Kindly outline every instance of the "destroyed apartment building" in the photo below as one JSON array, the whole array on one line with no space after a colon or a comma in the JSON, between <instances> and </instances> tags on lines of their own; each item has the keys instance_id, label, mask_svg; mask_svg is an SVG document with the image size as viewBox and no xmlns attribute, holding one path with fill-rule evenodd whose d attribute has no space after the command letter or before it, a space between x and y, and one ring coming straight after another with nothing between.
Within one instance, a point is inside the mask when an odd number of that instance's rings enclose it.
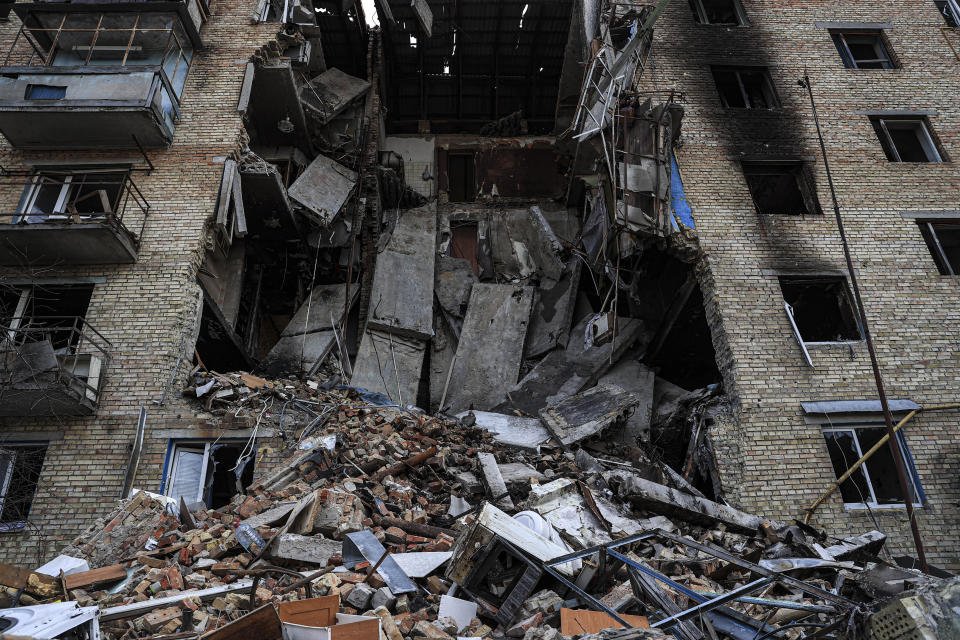
<instances>
[{"instance_id":1,"label":"destroyed apartment building","mask_svg":"<svg viewBox=\"0 0 960 640\"><path fill-rule=\"evenodd\" d=\"M960 551L960 171L960 6L957 1L579 0L20 0L0 4L0 635L43 637L322 639L334 635L393 640L577 636L702 639L958 637Z\"/></svg>"}]
</instances>

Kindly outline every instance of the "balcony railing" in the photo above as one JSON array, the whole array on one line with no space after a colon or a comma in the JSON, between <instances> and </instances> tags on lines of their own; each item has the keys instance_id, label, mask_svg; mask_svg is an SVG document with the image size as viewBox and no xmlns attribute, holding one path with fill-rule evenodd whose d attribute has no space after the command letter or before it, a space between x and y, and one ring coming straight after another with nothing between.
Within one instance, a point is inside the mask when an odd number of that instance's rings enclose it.
<instances>
[{"instance_id":1,"label":"balcony railing","mask_svg":"<svg viewBox=\"0 0 960 640\"><path fill-rule=\"evenodd\" d=\"M66 416L89 415L95 412L99 403L112 351L112 344L80 316L37 316L13 320L10 326L0 326L0 416Z\"/></svg>"},{"instance_id":2,"label":"balcony railing","mask_svg":"<svg viewBox=\"0 0 960 640\"><path fill-rule=\"evenodd\" d=\"M0 203L0 264L42 263L85 264L133 263L136 259L151 207L128 171L50 172L26 174L22 172L4 172L0 169L0 193L14 194L22 193L19 206L14 199Z\"/></svg>"}]
</instances>

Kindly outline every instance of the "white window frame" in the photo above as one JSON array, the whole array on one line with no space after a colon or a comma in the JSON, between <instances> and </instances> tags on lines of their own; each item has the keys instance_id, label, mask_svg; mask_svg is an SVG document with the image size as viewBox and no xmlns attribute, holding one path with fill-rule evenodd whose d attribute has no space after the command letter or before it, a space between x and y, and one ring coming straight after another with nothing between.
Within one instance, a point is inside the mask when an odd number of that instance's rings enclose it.
<instances>
[{"instance_id":1,"label":"white window frame","mask_svg":"<svg viewBox=\"0 0 960 640\"><path fill-rule=\"evenodd\" d=\"M937 255L933 256L935 262L938 266L942 264L947 273L942 275L954 276L960 275L954 267L944 250L937 232L937 228L941 226L948 226L960 229L960 219L955 220L939 221L918 221L918 224L925 229L936 250ZM960 269L960 264L956 266Z\"/></svg>"},{"instance_id":2,"label":"white window frame","mask_svg":"<svg viewBox=\"0 0 960 640\"><path fill-rule=\"evenodd\" d=\"M735 74L737 82L744 105L743 107L726 104L726 99L718 85L717 89L723 108L762 110L772 110L782 108L782 104L771 76L767 67L727 67L719 66L712 69L715 81L717 72ZM760 74L773 104L765 107L751 105L750 99L741 76L744 73L756 73Z\"/></svg>"},{"instance_id":3,"label":"white window frame","mask_svg":"<svg viewBox=\"0 0 960 640\"><path fill-rule=\"evenodd\" d=\"M875 69L865 69L859 65L859 62L876 62L885 63L890 66L884 66L880 70L896 69L896 64L892 56L887 43L884 38L882 30L865 30L861 31L853 30L835 30L830 33L836 43L840 44L843 48L841 59L851 64L847 68L862 70L877 70ZM877 57L858 61L853 55L846 38L851 37L863 37L868 36L874 38L873 47Z\"/></svg>"},{"instance_id":4,"label":"white window frame","mask_svg":"<svg viewBox=\"0 0 960 640\"><path fill-rule=\"evenodd\" d=\"M24 221L31 222L43 222L49 220L62 220L70 218L71 214L67 213L66 209L74 190L73 179L77 176L88 176L94 174L129 174L129 169L125 167L109 168L78 169L71 172L39 172L32 176L27 186L28 191L12 222L17 223ZM62 182L56 202L51 212L41 212L33 213L32 210L41 191L44 186L44 179L53 180L56 175L63 175ZM112 201L109 206L113 208L117 203ZM81 215L81 220L92 216Z\"/></svg>"},{"instance_id":5,"label":"white window frame","mask_svg":"<svg viewBox=\"0 0 960 640\"><path fill-rule=\"evenodd\" d=\"M188 502L204 502L205 483L210 459L210 449L213 442L187 441L178 441L171 444L169 471L164 486L164 495L175 498L172 494L174 482L179 466L178 451L188 451L192 453L202 453L203 459L200 474L200 483L196 495Z\"/></svg>"},{"instance_id":6,"label":"white window frame","mask_svg":"<svg viewBox=\"0 0 960 640\"><path fill-rule=\"evenodd\" d=\"M895 123L899 125L920 125L910 127L898 126L894 129L908 129L921 132L923 135L918 135L918 139L928 157L927 162L940 164L943 160L931 135L925 119L921 118L886 118L879 115L876 119L886 137L886 141L895 158L894 162L910 162L902 160L892 137L889 132L890 125Z\"/></svg>"},{"instance_id":7,"label":"white window frame","mask_svg":"<svg viewBox=\"0 0 960 640\"><path fill-rule=\"evenodd\" d=\"M706 10L703 4L702 0L692 0L697 14L699 23L705 25L730 25L735 23L713 23L708 21ZM737 26L747 26L749 25L744 8L740 0L730 0L738 19Z\"/></svg>"},{"instance_id":8,"label":"white window frame","mask_svg":"<svg viewBox=\"0 0 960 640\"><path fill-rule=\"evenodd\" d=\"M2 516L5 504L6 498L13 480L13 474L17 460L17 449L28 448L37 448L41 447L47 449L49 443L35 442L26 442L22 443L7 443L6 446L0 446L0 453L5 452L9 453L9 463L3 474L0 478L0 516ZM26 524L27 519L7 522L0 522L0 532L7 531L19 531L23 529ZM39 488L39 479L34 488L34 497L36 496L36 492Z\"/></svg>"},{"instance_id":9,"label":"white window frame","mask_svg":"<svg viewBox=\"0 0 960 640\"><path fill-rule=\"evenodd\" d=\"M870 495L870 501L866 503L843 503L846 510L886 509L906 509L906 503L888 504L881 504L877 502L868 467L870 461L869 459L860 466L859 471L863 472ZM826 447L826 434L846 432L852 434L853 441L857 452L857 458L848 464L852 465L864 455L857 434L857 429L871 429L884 428L883 424L864 422L866 423L855 423L833 426L824 426L821 430L824 435L824 442ZM920 480L905 454L906 440L902 435L902 431L897 431L896 436L900 445L905 470L909 478L914 495L913 507L920 508L924 506L922 502ZM882 446L890 446L888 442Z\"/></svg>"}]
</instances>

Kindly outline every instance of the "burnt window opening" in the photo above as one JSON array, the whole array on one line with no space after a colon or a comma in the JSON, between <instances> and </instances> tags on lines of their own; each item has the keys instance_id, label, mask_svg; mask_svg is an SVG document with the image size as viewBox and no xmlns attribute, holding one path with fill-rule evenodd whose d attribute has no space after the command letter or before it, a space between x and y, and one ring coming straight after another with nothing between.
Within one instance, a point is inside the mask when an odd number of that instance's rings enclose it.
<instances>
[{"instance_id":1,"label":"burnt window opening","mask_svg":"<svg viewBox=\"0 0 960 640\"><path fill-rule=\"evenodd\" d=\"M956 0L953 0L952 6L950 0L935 0L935 5L943 18L947 26L954 28L960 27L960 6L957 5Z\"/></svg>"},{"instance_id":2,"label":"burnt window opening","mask_svg":"<svg viewBox=\"0 0 960 640\"><path fill-rule=\"evenodd\" d=\"M925 118L872 117L871 122L888 160L892 162L929 162L938 163L943 161L942 155L931 133L931 129Z\"/></svg>"},{"instance_id":3,"label":"burnt window opening","mask_svg":"<svg viewBox=\"0 0 960 640\"><path fill-rule=\"evenodd\" d=\"M474 153L464 154L449 153L447 163L448 196L449 202L473 202L476 198L476 170L475 157Z\"/></svg>"},{"instance_id":4,"label":"burnt window opening","mask_svg":"<svg viewBox=\"0 0 960 640\"><path fill-rule=\"evenodd\" d=\"M881 31L835 31L830 34L846 68L857 69L892 69L898 66L890 53L890 47Z\"/></svg>"},{"instance_id":5,"label":"burnt window opening","mask_svg":"<svg viewBox=\"0 0 960 640\"><path fill-rule=\"evenodd\" d=\"M0 531L21 528L25 525L36 493L47 448L46 444L17 444L5 443L0 446Z\"/></svg>"},{"instance_id":6,"label":"burnt window opening","mask_svg":"<svg viewBox=\"0 0 960 640\"><path fill-rule=\"evenodd\" d=\"M825 343L851 341L860 341L862 337L854 306L843 277L780 276L779 281L783 296L800 337L804 343Z\"/></svg>"},{"instance_id":7,"label":"burnt window opening","mask_svg":"<svg viewBox=\"0 0 960 640\"><path fill-rule=\"evenodd\" d=\"M0 324L8 332L7 337L16 342L33 342L39 339L49 339L55 352L62 354L69 353L78 345L93 289L93 284L45 285L36 284L9 288L0 299Z\"/></svg>"},{"instance_id":8,"label":"burnt window opening","mask_svg":"<svg viewBox=\"0 0 960 640\"><path fill-rule=\"evenodd\" d=\"M125 191L124 186L129 177L129 170L105 169L80 172L42 172L31 177L24 190L14 223L38 223L71 219L77 221L91 220L117 213L121 207L121 199Z\"/></svg>"},{"instance_id":9,"label":"burnt window opening","mask_svg":"<svg viewBox=\"0 0 960 640\"><path fill-rule=\"evenodd\" d=\"M742 162L742 169L756 209L759 214L797 215L818 214L822 213L816 193L815 184L808 166L801 162Z\"/></svg>"},{"instance_id":10,"label":"burnt window opening","mask_svg":"<svg viewBox=\"0 0 960 640\"><path fill-rule=\"evenodd\" d=\"M944 275L960 275L960 220L947 223L935 222L918 222L920 230L940 273Z\"/></svg>"},{"instance_id":11,"label":"burnt window opening","mask_svg":"<svg viewBox=\"0 0 960 640\"><path fill-rule=\"evenodd\" d=\"M217 442L193 441L171 443L167 461L167 471L164 481L164 494L177 500L182 497L187 505L201 501L209 508L215 509L228 505L234 496L245 491L253 481L255 448L248 448L244 442Z\"/></svg>"},{"instance_id":12,"label":"burnt window opening","mask_svg":"<svg viewBox=\"0 0 960 640\"><path fill-rule=\"evenodd\" d=\"M698 23L705 24L732 25L744 25L748 24L743 6L739 0L690 0L690 5L695 19Z\"/></svg>"},{"instance_id":13,"label":"burnt window opening","mask_svg":"<svg viewBox=\"0 0 960 640\"><path fill-rule=\"evenodd\" d=\"M901 489L891 447L888 443L882 446L847 479L839 486L844 505L867 507L895 506L904 504L904 496ZM830 428L823 431L832 465L838 479L869 450L887 434L886 428L882 426L847 426L842 428ZM916 469L902 431L896 434L902 454L912 501L915 506L922 506L922 491Z\"/></svg>"},{"instance_id":14,"label":"burnt window opening","mask_svg":"<svg viewBox=\"0 0 960 640\"><path fill-rule=\"evenodd\" d=\"M777 108L781 106L775 91L772 80L767 69L754 67L734 68L714 67L712 71L723 107L731 108L764 109Z\"/></svg>"}]
</instances>

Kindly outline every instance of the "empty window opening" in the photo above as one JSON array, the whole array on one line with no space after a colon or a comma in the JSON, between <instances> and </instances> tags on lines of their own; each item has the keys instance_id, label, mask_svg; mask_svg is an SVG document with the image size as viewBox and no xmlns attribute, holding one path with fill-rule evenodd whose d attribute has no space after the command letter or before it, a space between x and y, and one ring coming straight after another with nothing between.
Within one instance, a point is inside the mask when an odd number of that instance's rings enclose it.
<instances>
[{"instance_id":1,"label":"empty window opening","mask_svg":"<svg viewBox=\"0 0 960 640\"><path fill-rule=\"evenodd\" d=\"M690 0L690 5L696 21L702 24L716 24L743 25L747 24L745 13L739 0Z\"/></svg>"},{"instance_id":2,"label":"empty window opening","mask_svg":"<svg viewBox=\"0 0 960 640\"><path fill-rule=\"evenodd\" d=\"M896 67L882 32L876 31L849 31L847 32L832 32L832 38L846 67L856 69L891 69Z\"/></svg>"},{"instance_id":3,"label":"empty window opening","mask_svg":"<svg viewBox=\"0 0 960 640\"><path fill-rule=\"evenodd\" d=\"M757 211L761 214L800 215L821 213L812 177L804 164L799 162L743 162L742 166L744 175Z\"/></svg>"},{"instance_id":4,"label":"empty window opening","mask_svg":"<svg viewBox=\"0 0 960 640\"><path fill-rule=\"evenodd\" d=\"M448 255L451 257L465 259L470 262L475 274L479 277L480 273L478 258L478 245L479 241L478 226L477 222L455 223L451 222L451 237L448 246Z\"/></svg>"},{"instance_id":5,"label":"empty window opening","mask_svg":"<svg viewBox=\"0 0 960 640\"><path fill-rule=\"evenodd\" d=\"M0 531L24 528L37 490L47 446L35 444L17 444L5 443L0 446Z\"/></svg>"},{"instance_id":6,"label":"empty window opening","mask_svg":"<svg viewBox=\"0 0 960 640\"><path fill-rule=\"evenodd\" d=\"M781 276L779 280L784 300L787 304L800 337L804 343L825 343L849 341L858 341L862 337L854 308L846 284L845 277L835 277Z\"/></svg>"},{"instance_id":7,"label":"empty window opening","mask_svg":"<svg viewBox=\"0 0 960 640\"><path fill-rule=\"evenodd\" d=\"M447 165L448 183L448 196L450 202L473 202L476 197L476 176L475 157L473 153L465 154L459 154L449 153Z\"/></svg>"},{"instance_id":8,"label":"empty window opening","mask_svg":"<svg viewBox=\"0 0 960 640\"><path fill-rule=\"evenodd\" d=\"M954 0L935 0L935 5L946 23L948 27L956 28L960 27L960 5Z\"/></svg>"},{"instance_id":9,"label":"empty window opening","mask_svg":"<svg viewBox=\"0 0 960 640\"><path fill-rule=\"evenodd\" d=\"M209 508L215 509L228 505L234 496L245 491L253 481L255 449L247 449L244 442L221 442L178 442L171 445L167 461L167 473L164 486L166 495L177 500L182 496L186 504L201 502Z\"/></svg>"},{"instance_id":10,"label":"empty window opening","mask_svg":"<svg viewBox=\"0 0 960 640\"><path fill-rule=\"evenodd\" d=\"M766 109L778 108L780 104L774 89L768 70L764 68L716 68L712 70L723 106L731 108Z\"/></svg>"},{"instance_id":11,"label":"empty window opening","mask_svg":"<svg viewBox=\"0 0 960 640\"><path fill-rule=\"evenodd\" d=\"M922 234L941 275L960 275L960 221L947 223L931 222L918 222Z\"/></svg>"},{"instance_id":12,"label":"empty window opening","mask_svg":"<svg viewBox=\"0 0 960 640\"><path fill-rule=\"evenodd\" d=\"M868 460L840 485L841 496L845 504L850 506L875 507L904 505L904 497L899 481L890 444L885 442ZM823 431L833 468L838 479L869 450L888 433L884 426L853 426L840 428L830 428ZM916 506L922 506L922 491L916 471L902 431L896 434L904 459L911 498Z\"/></svg>"},{"instance_id":13,"label":"empty window opening","mask_svg":"<svg viewBox=\"0 0 960 640\"><path fill-rule=\"evenodd\" d=\"M62 86L46 85L28 84L25 93L25 99L31 100L42 99L60 99L65 98L67 86Z\"/></svg>"},{"instance_id":14,"label":"empty window opening","mask_svg":"<svg viewBox=\"0 0 960 640\"><path fill-rule=\"evenodd\" d=\"M0 322L5 329L8 337L16 343L50 340L57 355L69 353L78 345L84 325L83 320L86 315L93 289L92 284L56 285L35 285L14 288L13 293L4 294ZM11 309L11 303L15 297L17 305Z\"/></svg>"},{"instance_id":15,"label":"empty window opening","mask_svg":"<svg viewBox=\"0 0 960 640\"><path fill-rule=\"evenodd\" d=\"M894 162L942 162L942 156L931 134L930 128L924 118L905 118L873 117L871 121L884 151L889 161Z\"/></svg>"},{"instance_id":16,"label":"empty window opening","mask_svg":"<svg viewBox=\"0 0 960 640\"><path fill-rule=\"evenodd\" d=\"M93 220L117 213L121 206L121 197L126 191L125 186L129 175L129 171L118 171L114 169L79 173L67 172L46 172L35 175L27 185L14 222L35 223L71 220L76 222Z\"/></svg>"}]
</instances>

